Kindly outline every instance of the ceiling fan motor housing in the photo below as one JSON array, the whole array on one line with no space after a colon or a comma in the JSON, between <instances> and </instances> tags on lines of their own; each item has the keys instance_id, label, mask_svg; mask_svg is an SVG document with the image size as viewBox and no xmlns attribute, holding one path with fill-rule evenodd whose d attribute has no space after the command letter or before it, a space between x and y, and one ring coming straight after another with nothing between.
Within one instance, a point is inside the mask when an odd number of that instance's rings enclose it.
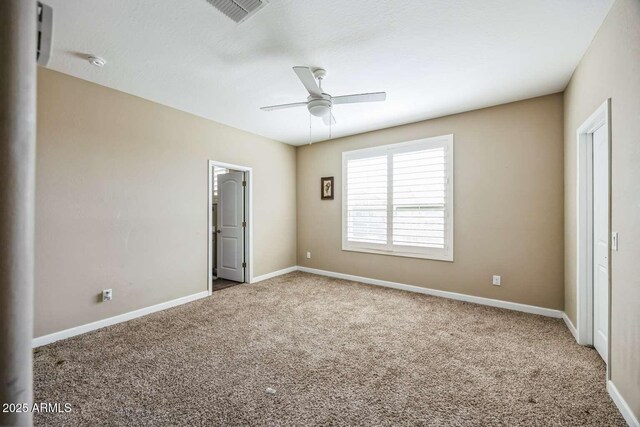
<instances>
[{"instance_id":1,"label":"ceiling fan motor housing","mask_svg":"<svg viewBox=\"0 0 640 427\"><path fill-rule=\"evenodd\" d=\"M310 113L311 114L318 117L322 117L329 114L332 105L331 96L327 94L322 94L322 98L315 98L309 97L307 107Z\"/></svg>"}]
</instances>

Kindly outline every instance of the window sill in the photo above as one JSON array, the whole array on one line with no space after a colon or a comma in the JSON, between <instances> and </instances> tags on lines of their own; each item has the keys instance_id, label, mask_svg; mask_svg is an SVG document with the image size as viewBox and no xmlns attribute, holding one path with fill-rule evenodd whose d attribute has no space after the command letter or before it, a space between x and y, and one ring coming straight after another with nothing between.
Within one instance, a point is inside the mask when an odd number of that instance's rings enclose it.
<instances>
[{"instance_id":1,"label":"window sill","mask_svg":"<svg viewBox=\"0 0 640 427\"><path fill-rule=\"evenodd\" d=\"M344 251L353 252L370 253L374 254L401 257L425 259L430 260L452 262L454 261L452 253L443 253L439 254L435 253L420 253L412 252L392 251L368 248L354 247L343 245L342 250Z\"/></svg>"}]
</instances>

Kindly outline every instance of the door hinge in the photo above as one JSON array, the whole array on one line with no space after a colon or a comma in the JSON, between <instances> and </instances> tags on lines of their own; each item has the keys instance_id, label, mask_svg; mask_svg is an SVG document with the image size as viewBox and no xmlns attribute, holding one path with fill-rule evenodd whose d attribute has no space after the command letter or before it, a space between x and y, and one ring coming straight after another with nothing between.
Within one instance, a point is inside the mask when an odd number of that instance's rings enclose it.
<instances>
[{"instance_id":1,"label":"door hinge","mask_svg":"<svg viewBox=\"0 0 640 427\"><path fill-rule=\"evenodd\" d=\"M242 186L245 187L246 187L247 182L246 181L242 181Z\"/></svg>"},{"instance_id":2,"label":"door hinge","mask_svg":"<svg viewBox=\"0 0 640 427\"><path fill-rule=\"evenodd\" d=\"M246 268L246 262L243 262L242 265L243 268Z\"/></svg>"},{"instance_id":3,"label":"door hinge","mask_svg":"<svg viewBox=\"0 0 640 427\"><path fill-rule=\"evenodd\" d=\"M243 221L242 223L242 227L246 227L246 221Z\"/></svg>"}]
</instances>

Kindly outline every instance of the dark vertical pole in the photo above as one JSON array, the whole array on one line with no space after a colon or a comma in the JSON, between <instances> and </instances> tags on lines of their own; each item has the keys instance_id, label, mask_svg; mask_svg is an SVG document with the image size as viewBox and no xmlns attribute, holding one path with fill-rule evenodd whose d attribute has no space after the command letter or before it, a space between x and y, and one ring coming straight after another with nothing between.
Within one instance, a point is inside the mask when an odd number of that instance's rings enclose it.
<instances>
[{"instance_id":1,"label":"dark vertical pole","mask_svg":"<svg viewBox=\"0 0 640 427\"><path fill-rule=\"evenodd\" d=\"M31 347L33 314L32 310L34 254L35 133L36 105L36 0L1 0L0 5L0 403L32 403L32 351ZM32 425L31 413L0 412L0 425Z\"/></svg>"}]
</instances>

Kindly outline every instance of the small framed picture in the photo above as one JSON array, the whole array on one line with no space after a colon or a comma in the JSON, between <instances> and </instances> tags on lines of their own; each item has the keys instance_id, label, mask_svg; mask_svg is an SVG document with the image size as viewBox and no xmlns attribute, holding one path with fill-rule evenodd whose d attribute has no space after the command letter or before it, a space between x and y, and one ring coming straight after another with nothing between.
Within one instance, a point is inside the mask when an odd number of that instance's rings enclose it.
<instances>
[{"instance_id":1,"label":"small framed picture","mask_svg":"<svg viewBox=\"0 0 640 427\"><path fill-rule=\"evenodd\" d=\"M321 200L334 200L334 177L321 177Z\"/></svg>"}]
</instances>

